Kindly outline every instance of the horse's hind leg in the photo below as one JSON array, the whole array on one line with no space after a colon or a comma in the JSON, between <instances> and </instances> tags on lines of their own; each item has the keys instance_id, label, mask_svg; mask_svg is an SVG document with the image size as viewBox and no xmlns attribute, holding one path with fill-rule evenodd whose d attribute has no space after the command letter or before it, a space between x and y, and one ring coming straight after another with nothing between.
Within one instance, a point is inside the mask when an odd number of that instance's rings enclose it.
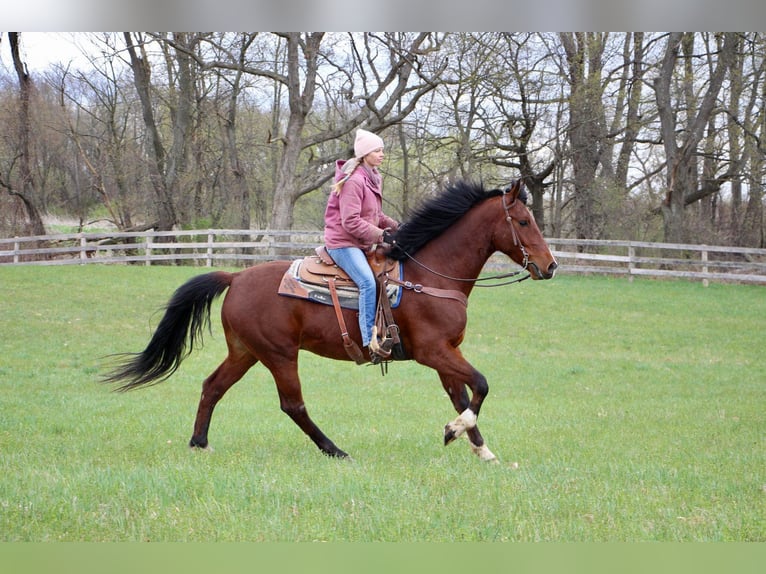
<instances>
[{"instance_id":1,"label":"horse's hind leg","mask_svg":"<svg viewBox=\"0 0 766 574\"><path fill-rule=\"evenodd\" d=\"M329 456L343 458L349 457L347 453L337 447L317 426L312 420L309 415L302 396L300 380L298 373L297 361L290 361L275 365L268 365L276 382L281 408L316 445L323 453Z\"/></svg>"},{"instance_id":2,"label":"horse's hind leg","mask_svg":"<svg viewBox=\"0 0 766 574\"><path fill-rule=\"evenodd\" d=\"M189 443L189 447L208 448L208 432L214 408L223 395L255 364L256 360L250 355L242 355L236 358L230 354L204 382L195 422L193 434Z\"/></svg>"}]
</instances>

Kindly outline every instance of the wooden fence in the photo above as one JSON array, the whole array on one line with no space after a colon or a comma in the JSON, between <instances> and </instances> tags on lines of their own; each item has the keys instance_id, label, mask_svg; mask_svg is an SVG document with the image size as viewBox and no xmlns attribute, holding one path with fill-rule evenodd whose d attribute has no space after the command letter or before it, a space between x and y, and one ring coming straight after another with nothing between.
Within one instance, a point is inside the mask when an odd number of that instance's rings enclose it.
<instances>
[{"instance_id":1,"label":"wooden fence","mask_svg":"<svg viewBox=\"0 0 766 574\"><path fill-rule=\"evenodd\" d=\"M235 230L192 230L188 231L106 232L65 234L0 239L0 265L56 265L97 263L150 265L155 264L184 264L212 267L217 265L244 266L267 260L290 259L311 253L322 240L320 231ZM626 241L579 240L554 238L547 240L564 273L594 273L615 275L683 278L696 280L766 284L766 249ZM507 257L496 253L484 268L488 271L505 271L515 266Z\"/></svg>"},{"instance_id":2,"label":"wooden fence","mask_svg":"<svg viewBox=\"0 0 766 574\"><path fill-rule=\"evenodd\" d=\"M547 239L551 249L564 270L571 270L577 273L602 273L628 276L631 280L635 276L682 278L700 280L706 285L709 281L753 283L766 284L766 249L737 247L607 240L561 239Z\"/></svg>"}]
</instances>

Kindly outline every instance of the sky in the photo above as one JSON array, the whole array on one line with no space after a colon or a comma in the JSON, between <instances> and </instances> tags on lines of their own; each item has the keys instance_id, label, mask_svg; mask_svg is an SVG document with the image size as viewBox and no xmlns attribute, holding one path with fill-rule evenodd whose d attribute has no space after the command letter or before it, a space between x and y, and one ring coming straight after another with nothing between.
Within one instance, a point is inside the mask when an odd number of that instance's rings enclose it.
<instances>
[{"instance_id":1,"label":"sky","mask_svg":"<svg viewBox=\"0 0 766 574\"><path fill-rule=\"evenodd\" d=\"M71 62L74 66L81 67L86 66L88 61L77 43L76 35L69 32L21 32L21 57L31 72L42 72L53 64L60 63L67 64ZM4 70L12 72L13 68L9 45L6 33L2 33L2 37L0 41L0 64Z\"/></svg>"}]
</instances>

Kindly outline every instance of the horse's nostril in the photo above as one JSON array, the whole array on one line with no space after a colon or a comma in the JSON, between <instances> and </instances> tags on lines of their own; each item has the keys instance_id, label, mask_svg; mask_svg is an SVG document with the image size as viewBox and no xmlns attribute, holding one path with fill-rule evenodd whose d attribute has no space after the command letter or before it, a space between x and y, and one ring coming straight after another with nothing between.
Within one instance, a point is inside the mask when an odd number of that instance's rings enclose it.
<instances>
[{"instance_id":1,"label":"horse's nostril","mask_svg":"<svg viewBox=\"0 0 766 574\"><path fill-rule=\"evenodd\" d=\"M555 276L555 272L558 267L558 264L555 260L551 263L550 263L543 277L543 278L547 279L551 279Z\"/></svg>"}]
</instances>

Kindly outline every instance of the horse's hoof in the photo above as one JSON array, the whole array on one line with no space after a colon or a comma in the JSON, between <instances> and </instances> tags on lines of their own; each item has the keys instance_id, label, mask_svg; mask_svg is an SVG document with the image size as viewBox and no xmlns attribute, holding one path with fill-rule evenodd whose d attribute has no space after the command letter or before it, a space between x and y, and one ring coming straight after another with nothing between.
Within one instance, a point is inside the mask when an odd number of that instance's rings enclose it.
<instances>
[{"instance_id":1,"label":"horse's hoof","mask_svg":"<svg viewBox=\"0 0 766 574\"><path fill-rule=\"evenodd\" d=\"M339 449L333 450L322 450L323 454L329 457L343 459L352 460L350 456L345 452Z\"/></svg>"},{"instance_id":2,"label":"horse's hoof","mask_svg":"<svg viewBox=\"0 0 766 574\"><path fill-rule=\"evenodd\" d=\"M476 427L476 415L468 407L454 420L446 425L445 424L444 435L445 446L464 434L466 430Z\"/></svg>"},{"instance_id":3,"label":"horse's hoof","mask_svg":"<svg viewBox=\"0 0 766 574\"><path fill-rule=\"evenodd\" d=\"M458 438L458 436L453 428L449 424L445 426L444 433L444 445L446 446Z\"/></svg>"},{"instance_id":4,"label":"horse's hoof","mask_svg":"<svg viewBox=\"0 0 766 574\"><path fill-rule=\"evenodd\" d=\"M200 451L213 452L213 448L205 441L204 443L193 438L189 442L189 448L194 451Z\"/></svg>"}]
</instances>

